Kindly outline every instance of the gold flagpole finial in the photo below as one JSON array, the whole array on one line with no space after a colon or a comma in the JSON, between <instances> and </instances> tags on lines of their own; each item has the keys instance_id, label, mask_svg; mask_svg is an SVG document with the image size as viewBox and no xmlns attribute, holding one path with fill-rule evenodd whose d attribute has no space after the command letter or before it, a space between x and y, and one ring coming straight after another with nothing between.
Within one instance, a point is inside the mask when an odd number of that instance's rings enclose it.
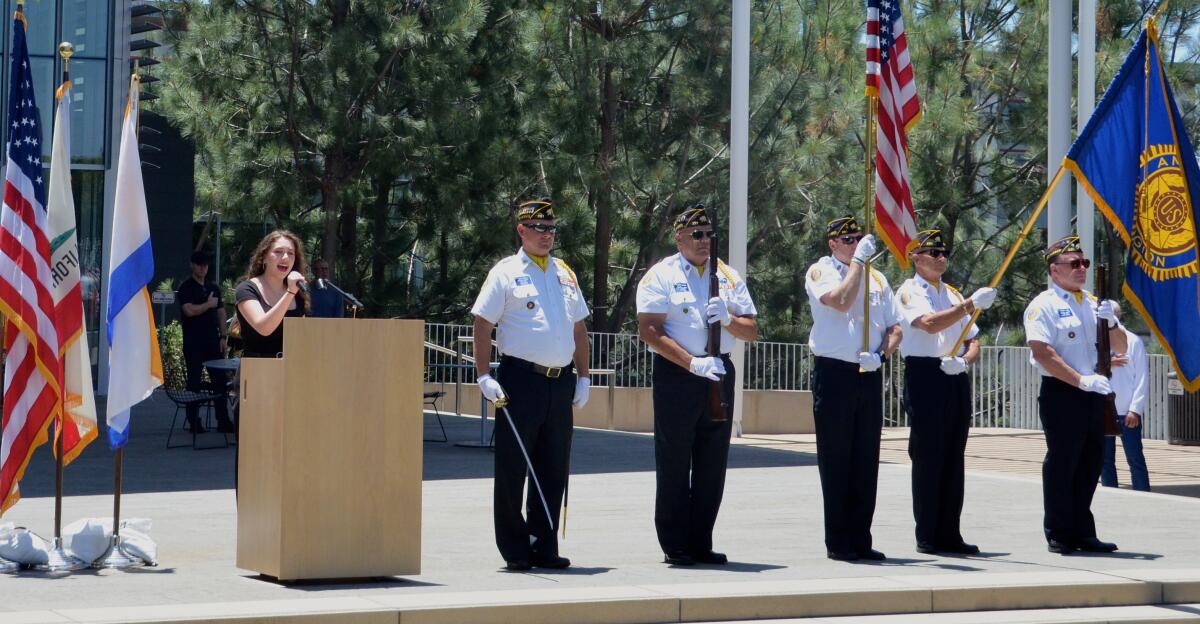
<instances>
[{"instance_id":1,"label":"gold flagpole finial","mask_svg":"<svg viewBox=\"0 0 1200 624\"><path fill-rule=\"evenodd\" d=\"M74 53L74 45L67 41L64 41L59 44L58 49L59 55L64 59L64 63L69 63L70 60Z\"/></svg>"}]
</instances>

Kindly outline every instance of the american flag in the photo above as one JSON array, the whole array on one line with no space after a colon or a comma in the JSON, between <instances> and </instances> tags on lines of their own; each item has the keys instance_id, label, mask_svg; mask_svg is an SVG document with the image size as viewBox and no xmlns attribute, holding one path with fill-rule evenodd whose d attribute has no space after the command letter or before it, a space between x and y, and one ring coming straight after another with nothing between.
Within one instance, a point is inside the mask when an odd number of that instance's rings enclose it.
<instances>
[{"instance_id":1,"label":"american flag","mask_svg":"<svg viewBox=\"0 0 1200 624\"><path fill-rule=\"evenodd\" d=\"M917 233L909 182L910 178L907 149L907 133L920 118L920 107L900 7L900 0L867 0L867 93L877 96L876 116L877 120L875 166L875 207L878 232L902 266L908 268L907 247Z\"/></svg>"},{"instance_id":2,"label":"american flag","mask_svg":"<svg viewBox=\"0 0 1200 624\"><path fill-rule=\"evenodd\" d=\"M19 10L14 19L14 33L11 60L5 174L3 204L0 214L0 309L5 317L5 342L8 346L5 362L3 406L3 435L0 447L0 514L19 498L18 483L34 449L46 440L46 430L59 407L61 371L53 300L45 184L42 161L42 136L27 48L24 16Z\"/></svg>"}]
</instances>

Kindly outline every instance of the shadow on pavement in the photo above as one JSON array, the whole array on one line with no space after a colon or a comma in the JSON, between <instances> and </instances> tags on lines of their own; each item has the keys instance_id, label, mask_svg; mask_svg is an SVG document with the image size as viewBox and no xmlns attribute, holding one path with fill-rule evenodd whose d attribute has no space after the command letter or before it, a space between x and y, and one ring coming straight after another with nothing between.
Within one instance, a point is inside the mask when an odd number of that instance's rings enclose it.
<instances>
[{"instance_id":1,"label":"shadow on pavement","mask_svg":"<svg viewBox=\"0 0 1200 624\"><path fill-rule=\"evenodd\" d=\"M195 450L189 446L169 449L164 447L175 410L174 404L160 391L132 410L130 439L124 451L122 492L128 494L233 489L235 447ZM654 449L652 436L576 428L572 451L572 474L591 474L654 471ZM454 442L478 441L481 433L479 419L442 414L449 442L425 442L424 447L424 480L490 478L493 474L493 452L486 448L455 447ZM108 447L102 416L99 436L64 472L64 495L74 496L111 494L113 490L114 454ZM797 466L816 465L815 455L780 450L735 446L730 451L729 468ZM20 484L22 496L26 498L54 496L54 463L49 444L36 449ZM424 434L440 436L441 432L432 413L426 412ZM199 436L199 445L219 444L222 434L211 432ZM191 441L190 433L177 431L173 442ZM485 435L490 436L495 421L486 422ZM98 413L105 414L103 399L98 398Z\"/></svg>"}]
</instances>

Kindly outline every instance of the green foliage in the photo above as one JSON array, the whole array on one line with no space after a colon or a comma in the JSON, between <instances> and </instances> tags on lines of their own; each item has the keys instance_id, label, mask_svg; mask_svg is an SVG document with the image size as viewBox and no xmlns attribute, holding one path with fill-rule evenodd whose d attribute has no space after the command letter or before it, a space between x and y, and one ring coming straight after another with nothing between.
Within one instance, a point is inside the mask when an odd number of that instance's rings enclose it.
<instances>
[{"instance_id":1,"label":"green foliage","mask_svg":"<svg viewBox=\"0 0 1200 624\"><path fill-rule=\"evenodd\" d=\"M169 388L176 389L186 388L186 366L183 355L183 342L182 327L178 321L172 321L171 323L158 326L158 338L164 377L164 385Z\"/></svg>"},{"instance_id":2,"label":"green foliage","mask_svg":"<svg viewBox=\"0 0 1200 624\"><path fill-rule=\"evenodd\" d=\"M223 242L238 272L264 231L281 225L299 233L309 249L334 263L337 281L361 295L373 314L419 316L434 321L462 322L489 266L514 248L513 200L546 193L555 197L562 227L556 252L574 266L593 310L593 329L630 331L636 282L650 265L675 250L666 227L675 208L694 199L727 208L730 13L727 0L622 0L549 2L460 0L255 0L177 0L171 4L173 50L158 107L198 144L198 212L219 209L229 224ZM1046 3L1039 0L905 0L906 27L924 114L908 144L919 227L943 227L953 251L949 281L968 292L990 280L1046 183ZM822 225L836 214L864 212L863 3L859 0L755 0L752 21L748 278L768 340L804 340L810 320L803 278L807 266L826 253ZM1200 0L1175 0L1162 19L1162 41L1181 108L1193 137L1198 126L1196 33ZM989 339L1008 342L1028 299L1046 284L1039 251L1045 235L1035 230L1010 269L996 307L982 318ZM1098 13L1098 87L1108 84L1153 3L1145 0L1101 0ZM905 278L893 261L881 265L895 285Z\"/></svg>"}]
</instances>

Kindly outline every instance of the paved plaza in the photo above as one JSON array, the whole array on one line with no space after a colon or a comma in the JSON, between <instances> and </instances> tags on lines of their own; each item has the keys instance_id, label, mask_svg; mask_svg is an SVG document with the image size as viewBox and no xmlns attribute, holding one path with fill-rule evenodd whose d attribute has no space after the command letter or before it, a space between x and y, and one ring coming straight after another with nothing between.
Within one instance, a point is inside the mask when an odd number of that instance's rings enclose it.
<instances>
[{"instance_id":1,"label":"paved plaza","mask_svg":"<svg viewBox=\"0 0 1200 624\"><path fill-rule=\"evenodd\" d=\"M663 565L653 529L654 465L651 436L579 429L575 436L567 536L561 550L575 565L564 572L507 573L494 545L491 515L491 451L430 442L424 445L423 574L370 582L277 584L235 567L235 500L232 488L233 448L201 451L163 448L172 407L159 395L134 413L132 442L126 451L123 515L152 518L161 561L159 567L77 573L58 578L30 572L0 577L0 622L8 621L2 613L223 602L329 599L410 600L445 593L540 590L623 591L633 588L718 584L726 589L829 579L837 586L885 584L901 579L1001 579L1053 583L1057 579L1115 579L1175 574L1200 574L1200 498L1100 488L1094 506L1101 538L1116 541L1122 550L1108 556L1063 556L1047 553L1041 531L1041 489L1035 466L1041 452L1036 433L989 430L972 437L963 527L964 538L981 546L983 554L967 558L929 556L915 553L908 466L904 464L904 430L887 432L874 531L877 547L891 557L883 563L837 563L824 557L820 487L810 436L758 436L740 439L732 450L725 500L716 530L716 548L729 553L731 565L672 568ZM98 441L67 471L65 520L111 515L112 454ZM52 533L53 483L49 453L40 449L22 484L25 498L3 518L48 536ZM478 418L444 416L451 441L478 437ZM1151 468L1158 453L1173 453L1180 448L1151 446ZM438 434L433 416L426 414L426 435ZM996 468L1004 463L1031 464L1021 470ZM219 442L215 432L201 442Z\"/></svg>"}]
</instances>

